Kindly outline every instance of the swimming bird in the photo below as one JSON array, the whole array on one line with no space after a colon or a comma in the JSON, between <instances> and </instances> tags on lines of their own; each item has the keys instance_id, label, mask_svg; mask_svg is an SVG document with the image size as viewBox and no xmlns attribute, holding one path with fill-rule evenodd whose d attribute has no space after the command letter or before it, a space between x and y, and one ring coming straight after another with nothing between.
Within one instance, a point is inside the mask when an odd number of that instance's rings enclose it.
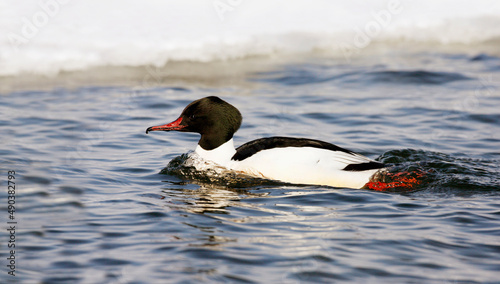
<instances>
[{"instance_id":1,"label":"swimming bird","mask_svg":"<svg viewBox=\"0 0 500 284\"><path fill-rule=\"evenodd\" d=\"M261 178L297 184L321 185L337 187L354 188L361 188L371 181L372 176L386 167L383 163L372 160L364 156L330 143L312 139L288 137L267 137L248 142L235 149L233 141L233 135L240 127L242 120L242 115L237 108L216 96L209 96L192 102L186 106L179 117L171 123L147 128L146 134L152 131L170 131L193 132L202 134L195 151L200 157L230 170Z\"/></svg>"}]
</instances>

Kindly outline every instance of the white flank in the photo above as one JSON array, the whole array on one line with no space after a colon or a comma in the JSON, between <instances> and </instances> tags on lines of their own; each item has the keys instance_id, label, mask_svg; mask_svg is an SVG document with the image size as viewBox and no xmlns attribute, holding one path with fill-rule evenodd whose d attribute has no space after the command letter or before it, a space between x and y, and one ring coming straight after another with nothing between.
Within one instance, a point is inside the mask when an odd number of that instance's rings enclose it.
<instances>
[{"instance_id":1,"label":"white flank","mask_svg":"<svg viewBox=\"0 0 500 284\"><path fill-rule=\"evenodd\" d=\"M287 147L285 148L275 148L261 151L242 161L231 161L227 168L234 170L244 172L251 175L270 179L299 184L306 184L325 185L338 187L361 188L369 181L371 176L376 173L378 169L363 171L342 171L348 164L364 163L372 160L360 155L353 155L339 151L334 151L310 147Z\"/></svg>"},{"instance_id":2,"label":"white flank","mask_svg":"<svg viewBox=\"0 0 500 284\"><path fill-rule=\"evenodd\" d=\"M269 179L298 184L304 184L325 185L338 187L359 188L363 187L379 169L360 171L346 171L342 170L348 165L369 162L373 160L358 154L351 154L339 151L334 151L310 147L296 147L276 148L259 151L250 157L240 161L231 160L231 158L236 152L234 148L233 140L232 139L214 150L205 150L198 145L195 152L202 158L213 162L228 169L245 173L252 176Z\"/></svg>"}]
</instances>

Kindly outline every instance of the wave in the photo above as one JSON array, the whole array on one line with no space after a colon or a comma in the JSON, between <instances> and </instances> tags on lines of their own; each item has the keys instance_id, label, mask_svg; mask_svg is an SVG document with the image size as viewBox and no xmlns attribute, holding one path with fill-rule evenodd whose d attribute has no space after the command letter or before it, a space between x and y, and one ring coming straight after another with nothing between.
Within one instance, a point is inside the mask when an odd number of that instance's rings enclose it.
<instances>
[{"instance_id":1,"label":"wave","mask_svg":"<svg viewBox=\"0 0 500 284\"><path fill-rule=\"evenodd\" d=\"M196 0L175 3L153 0L147 2L133 1L126 2L89 0L84 2L61 0L31 1L10 3L0 2L0 76L12 76L29 73L48 75L54 75L64 71L86 70L93 67L114 66L162 66L172 61L186 61L205 62L240 59L255 56L269 56L310 53L319 51L349 59L377 43L391 47L403 42L422 43L432 46L444 46L451 49L456 45L470 45L497 42L500 38L500 3L496 1L480 0L466 3L457 3L453 1L420 1L417 5L409 1L385 0L370 1L361 6L355 2L318 0L314 2L294 0L285 4L265 1L221 0L208 1Z\"/></svg>"},{"instance_id":2,"label":"wave","mask_svg":"<svg viewBox=\"0 0 500 284\"><path fill-rule=\"evenodd\" d=\"M500 186L500 178L498 175L498 161L494 160L489 160L465 158L458 158L442 153L429 151L410 149L388 151L377 159L385 163L397 165L396 167L398 171L402 170L407 171L418 170L426 173L419 186L420 191L436 194L467 196L475 194L493 193L497 193Z\"/></svg>"},{"instance_id":3,"label":"wave","mask_svg":"<svg viewBox=\"0 0 500 284\"><path fill-rule=\"evenodd\" d=\"M282 182L254 177L240 173L232 171L200 158L196 153L186 153L171 160L165 168L159 173L162 174L175 176L183 180L189 180L201 185L220 186L232 188L245 188L264 185L282 185L287 184Z\"/></svg>"},{"instance_id":4,"label":"wave","mask_svg":"<svg viewBox=\"0 0 500 284\"><path fill-rule=\"evenodd\" d=\"M440 72L420 70L400 70L378 71L363 71L353 72L351 71L344 73L332 75L328 74L327 69L320 66L304 65L299 66L292 66L281 71L259 72L255 81L259 81L293 86L295 85L316 84L334 81L349 82L357 82L383 83L402 84L436 85L463 80L474 80L472 78L456 72ZM264 78L258 78L259 76Z\"/></svg>"}]
</instances>

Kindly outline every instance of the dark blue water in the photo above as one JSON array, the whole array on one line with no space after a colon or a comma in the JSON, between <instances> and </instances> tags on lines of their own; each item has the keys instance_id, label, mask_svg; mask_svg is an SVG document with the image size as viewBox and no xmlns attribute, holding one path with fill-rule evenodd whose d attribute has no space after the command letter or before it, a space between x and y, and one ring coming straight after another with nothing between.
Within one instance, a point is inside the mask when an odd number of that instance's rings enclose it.
<instances>
[{"instance_id":1,"label":"dark blue water","mask_svg":"<svg viewBox=\"0 0 500 284\"><path fill-rule=\"evenodd\" d=\"M9 275L7 265L9 233L4 229L0 235L2 282L44 283L198 283L203 281L238 283L366 282L387 283L498 283L500 276L500 82L500 59L489 55L433 54L427 53L391 58L365 58L353 62L324 58L278 65L260 72L252 72L237 81L218 78L217 83L184 80L154 86L88 86L12 92L0 95L0 122L2 133L0 148L2 186L1 195L2 228L7 228L7 171L15 171L16 191L16 277ZM404 170L419 169L427 173L416 188L387 192L249 181L216 181L175 171L159 174L169 161L195 148L199 136L187 133L145 133L146 127L172 121L190 101L209 95L217 95L239 108L245 119L235 139L237 145L256 138L274 135L306 137L327 141L399 167Z\"/></svg>"}]
</instances>

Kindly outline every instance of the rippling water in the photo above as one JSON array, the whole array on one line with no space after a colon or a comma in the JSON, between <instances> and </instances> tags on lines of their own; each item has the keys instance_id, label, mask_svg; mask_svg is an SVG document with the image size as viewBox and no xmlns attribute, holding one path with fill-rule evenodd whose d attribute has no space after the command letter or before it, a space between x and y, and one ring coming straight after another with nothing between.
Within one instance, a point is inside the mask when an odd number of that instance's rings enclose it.
<instances>
[{"instance_id":1,"label":"rippling water","mask_svg":"<svg viewBox=\"0 0 500 284\"><path fill-rule=\"evenodd\" d=\"M6 231L1 236L2 278L27 283L83 283L248 282L284 283L345 281L350 282L471 283L498 282L500 267L500 176L499 172L500 112L500 58L486 55L475 56L421 53L396 58L366 58L350 62L322 58L277 65L268 70L248 74L239 80L215 84L185 81L154 87L86 87L5 93L0 96L2 139L0 146L2 175L6 182L9 169L16 172L17 267L15 279L7 274ZM235 139L237 145L256 138L273 135L306 137L328 141L404 169L422 169L428 173L416 189L385 192L250 181L215 182L181 172L164 170L169 161L195 148L199 135L184 133L144 133L148 126L173 121L189 102L207 95L217 95L239 108L245 119ZM5 181L2 191L2 220L7 220L7 197Z\"/></svg>"}]
</instances>

